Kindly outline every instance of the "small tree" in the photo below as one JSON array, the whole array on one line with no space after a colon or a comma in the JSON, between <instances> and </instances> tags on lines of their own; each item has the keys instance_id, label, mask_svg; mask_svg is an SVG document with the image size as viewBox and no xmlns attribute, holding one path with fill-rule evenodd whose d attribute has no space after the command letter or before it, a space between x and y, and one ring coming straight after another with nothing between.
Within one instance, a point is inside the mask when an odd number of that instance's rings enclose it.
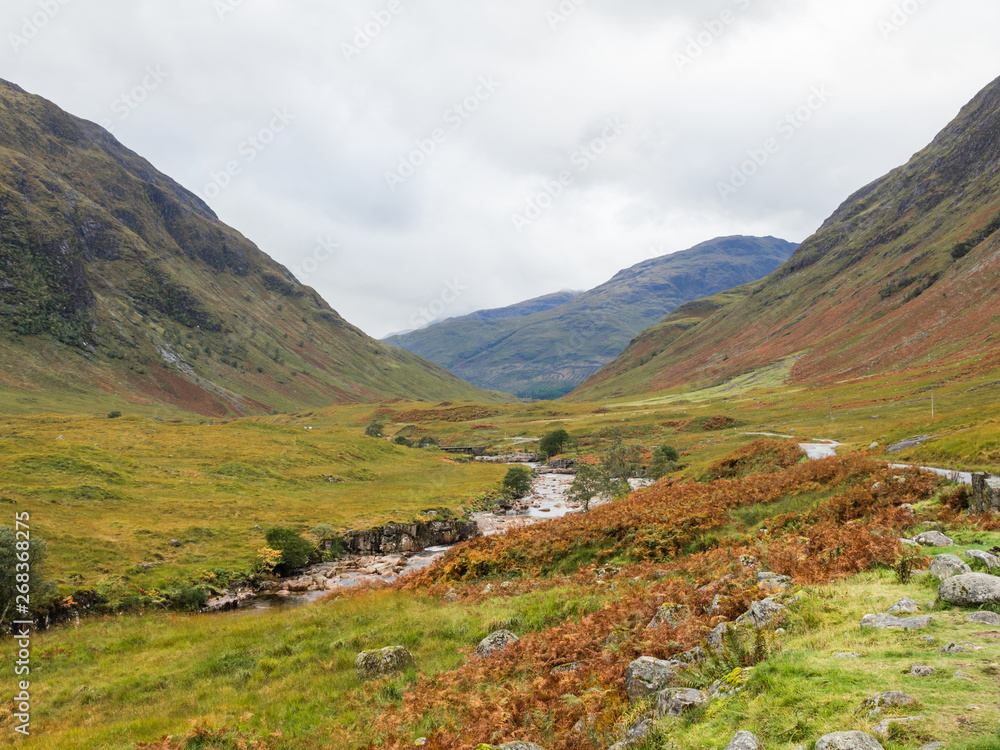
<instances>
[{"instance_id":1,"label":"small tree","mask_svg":"<svg viewBox=\"0 0 1000 750\"><path fill-rule=\"evenodd\" d=\"M570 487L565 494L572 501L580 504L585 512L589 511L591 502L595 497L612 494L607 473L601 467L588 464L584 464L576 475Z\"/></svg>"},{"instance_id":2,"label":"small tree","mask_svg":"<svg viewBox=\"0 0 1000 750\"><path fill-rule=\"evenodd\" d=\"M679 455L676 449L671 446L665 445L656 447L652 451L652 457L647 473L649 477L654 480L658 480L664 476L677 470L678 466Z\"/></svg>"},{"instance_id":3,"label":"small tree","mask_svg":"<svg viewBox=\"0 0 1000 750\"><path fill-rule=\"evenodd\" d=\"M343 541L339 533L329 524L323 523L312 529L310 533L316 541L318 548L322 550L323 554L322 556L324 561L328 561L340 558L344 551Z\"/></svg>"},{"instance_id":4,"label":"small tree","mask_svg":"<svg viewBox=\"0 0 1000 750\"><path fill-rule=\"evenodd\" d=\"M531 489L534 473L531 469L524 467L516 466L509 469L502 482L502 490L515 499L519 499L524 497L530 493Z\"/></svg>"},{"instance_id":5,"label":"small tree","mask_svg":"<svg viewBox=\"0 0 1000 750\"><path fill-rule=\"evenodd\" d=\"M547 434L542 438L539 444L540 451L548 456L555 456L562 452L564 447L569 440L569 435L565 429L558 429Z\"/></svg>"},{"instance_id":6,"label":"small tree","mask_svg":"<svg viewBox=\"0 0 1000 750\"><path fill-rule=\"evenodd\" d=\"M640 449L636 446L626 446L620 436L616 436L608 452L600 464L607 476L609 493L616 498L623 497L631 491L628 481L632 477L636 476L642 464L642 455Z\"/></svg>"},{"instance_id":7,"label":"small tree","mask_svg":"<svg viewBox=\"0 0 1000 750\"><path fill-rule=\"evenodd\" d=\"M45 581L43 576L47 547L45 542L36 538L27 541L18 539L14 529L6 526L0 526L0 631L5 631L8 624L16 619L31 619L24 616L14 616L16 612L16 597L25 590L29 592L32 611L39 611L39 605L47 602L53 596L55 587L53 583Z\"/></svg>"},{"instance_id":8,"label":"small tree","mask_svg":"<svg viewBox=\"0 0 1000 750\"><path fill-rule=\"evenodd\" d=\"M281 555L280 562L274 567L275 574L286 575L306 564L315 547L298 532L290 528L276 527L268 529L265 533L266 547L279 551Z\"/></svg>"},{"instance_id":9,"label":"small tree","mask_svg":"<svg viewBox=\"0 0 1000 750\"><path fill-rule=\"evenodd\" d=\"M370 421L365 430L365 434L366 436L379 438L383 436L386 423L378 418L375 418Z\"/></svg>"}]
</instances>

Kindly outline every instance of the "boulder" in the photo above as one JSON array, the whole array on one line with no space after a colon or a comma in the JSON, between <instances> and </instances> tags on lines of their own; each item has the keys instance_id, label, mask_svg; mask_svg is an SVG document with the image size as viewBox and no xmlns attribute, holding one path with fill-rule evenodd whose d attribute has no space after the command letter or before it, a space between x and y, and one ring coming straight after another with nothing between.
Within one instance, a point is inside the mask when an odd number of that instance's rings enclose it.
<instances>
[{"instance_id":1,"label":"boulder","mask_svg":"<svg viewBox=\"0 0 1000 750\"><path fill-rule=\"evenodd\" d=\"M913 540L918 545L926 547L939 547L952 546L955 542L939 531L928 531L914 537Z\"/></svg>"},{"instance_id":2,"label":"boulder","mask_svg":"<svg viewBox=\"0 0 1000 750\"><path fill-rule=\"evenodd\" d=\"M499 630L490 634L480 642L474 652L474 656L481 658L486 658L493 654L504 650L510 645L517 642L520 639L514 634L507 630Z\"/></svg>"},{"instance_id":3,"label":"boulder","mask_svg":"<svg viewBox=\"0 0 1000 750\"><path fill-rule=\"evenodd\" d=\"M704 650L700 645L689 650L676 655L674 658L679 661L689 664L699 663L705 661L705 654Z\"/></svg>"},{"instance_id":4,"label":"boulder","mask_svg":"<svg viewBox=\"0 0 1000 750\"><path fill-rule=\"evenodd\" d=\"M969 622L983 624L991 626L1000 626L1000 614L989 611L983 611L970 614L965 618Z\"/></svg>"},{"instance_id":5,"label":"boulder","mask_svg":"<svg viewBox=\"0 0 1000 750\"><path fill-rule=\"evenodd\" d=\"M698 690L686 688L670 688L659 692L656 711L658 717L673 716L679 716L685 712L708 702L710 698L703 692Z\"/></svg>"},{"instance_id":6,"label":"boulder","mask_svg":"<svg viewBox=\"0 0 1000 750\"><path fill-rule=\"evenodd\" d=\"M735 670L724 678L717 681L710 686L707 691L710 697L715 698L724 698L739 693L742 688L750 678L753 668L746 668Z\"/></svg>"},{"instance_id":7,"label":"boulder","mask_svg":"<svg viewBox=\"0 0 1000 750\"><path fill-rule=\"evenodd\" d=\"M881 744L873 737L865 733L856 731L830 733L820 738L815 745L815 750L884 750Z\"/></svg>"},{"instance_id":8,"label":"boulder","mask_svg":"<svg viewBox=\"0 0 1000 750\"><path fill-rule=\"evenodd\" d=\"M789 576L766 572L759 572L757 575L757 588L762 591L771 594L777 594L785 591L791 586L793 579Z\"/></svg>"},{"instance_id":9,"label":"boulder","mask_svg":"<svg viewBox=\"0 0 1000 750\"><path fill-rule=\"evenodd\" d=\"M404 648L400 646L393 646L378 650L362 652L358 656L355 663L355 670L360 680L366 681L398 673L415 664L413 656Z\"/></svg>"},{"instance_id":10,"label":"boulder","mask_svg":"<svg viewBox=\"0 0 1000 750\"><path fill-rule=\"evenodd\" d=\"M838 652L833 654L833 657L837 659L855 659L862 658L863 654L856 652Z\"/></svg>"},{"instance_id":11,"label":"boulder","mask_svg":"<svg viewBox=\"0 0 1000 750\"><path fill-rule=\"evenodd\" d=\"M892 724L903 724L922 721L924 716L916 716L905 718L892 718L884 720L872 728L872 734L878 737L885 739L889 739L890 728Z\"/></svg>"},{"instance_id":12,"label":"boulder","mask_svg":"<svg viewBox=\"0 0 1000 750\"><path fill-rule=\"evenodd\" d=\"M688 606L669 603L662 604L646 628L656 628L664 624L674 627L690 617L690 611Z\"/></svg>"},{"instance_id":13,"label":"boulder","mask_svg":"<svg viewBox=\"0 0 1000 750\"><path fill-rule=\"evenodd\" d=\"M906 706L915 704L917 702L914 697L902 692L896 691L888 691L864 700L859 707L857 711L873 714L880 714L884 708L894 706Z\"/></svg>"},{"instance_id":14,"label":"boulder","mask_svg":"<svg viewBox=\"0 0 1000 750\"><path fill-rule=\"evenodd\" d=\"M948 578L938 587L938 597L952 605L967 607L975 607L1000 602L1000 577L979 573L969 573Z\"/></svg>"},{"instance_id":15,"label":"boulder","mask_svg":"<svg viewBox=\"0 0 1000 750\"><path fill-rule=\"evenodd\" d=\"M764 750L763 744L760 739L750 732L745 730L737 733L729 744L725 750Z\"/></svg>"},{"instance_id":16,"label":"boulder","mask_svg":"<svg viewBox=\"0 0 1000 750\"><path fill-rule=\"evenodd\" d=\"M905 597L893 605L885 612L890 615L903 614L914 614L919 611L920 608L917 602L910 598Z\"/></svg>"},{"instance_id":17,"label":"boulder","mask_svg":"<svg viewBox=\"0 0 1000 750\"><path fill-rule=\"evenodd\" d=\"M544 750L539 746L530 742L515 741L498 746L488 746L490 750Z\"/></svg>"},{"instance_id":18,"label":"boulder","mask_svg":"<svg viewBox=\"0 0 1000 750\"><path fill-rule=\"evenodd\" d=\"M735 625L747 624L758 628L762 628L768 625L780 614L786 610L785 606L769 598L752 603L750 609L735 621Z\"/></svg>"},{"instance_id":19,"label":"boulder","mask_svg":"<svg viewBox=\"0 0 1000 750\"><path fill-rule=\"evenodd\" d=\"M721 623L712 629L706 637L707 642L714 648L717 649L721 647L723 637L727 629L733 626L729 623Z\"/></svg>"},{"instance_id":20,"label":"boulder","mask_svg":"<svg viewBox=\"0 0 1000 750\"><path fill-rule=\"evenodd\" d=\"M964 553L967 558L977 560L983 563L991 570L996 568L1000 568L1000 557L981 550L968 550Z\"/></svg>"},{"instance_id":21,"label":"boulder","mask_svg":"<svg viewBox=\"0 0 1000 750\"><path fill-rule=\"evenodd\" d=\"M686 668L686 665L679 661L666 661L647 656L643 656L630 663L626 670L625 683L630 702L634 704L654 695L667 686L673 679L679 670Z\"/></svg>"},{"instance_id":22,"label":"boulder","mask_svg":"<svg viewBox=\"0 0 1000 750\"><path fill-rule=\"evenodd\" d=\"M965 648L957 643L951 642L939 650L939 653L949 654L972 653L969 649Z\"/></svg>"},{"instance_id":23,"label":"boulder","mask_svg":"<svg viewBox=\"0 0 1000 750\"><path fill-rule=\"evenodd\" d=\"M920 629L927 627L932 623L933 619L931 616L927 616L907 618L900 618L885 614L869 614L863 618L860 625L861 629L901 629L905 630Z\"/></svg>"},{"instance_id":24,"label":"boulder","mask_svg":"<svg viewBox=\"0 0 1000 750\"><path fill-rule=\"evenodd\" d=\"M920 665L916 664L911 666L910 671L910 675L918 677L925 677L930 676L935 673L935 668L927 665Z\"/></svg>"},{"instance_id":25,"label":"boulder","mask_svg":"<svg viewBox=\"0 0 1000 750\"><path fill-rule=\"evenodd\" d=\"M958 557L954 555L938 555L933 558L930 565L930 574L942 580L945 580L954 576L967 574L972 572L970 567Z\"/></svg>"}]
</instances>

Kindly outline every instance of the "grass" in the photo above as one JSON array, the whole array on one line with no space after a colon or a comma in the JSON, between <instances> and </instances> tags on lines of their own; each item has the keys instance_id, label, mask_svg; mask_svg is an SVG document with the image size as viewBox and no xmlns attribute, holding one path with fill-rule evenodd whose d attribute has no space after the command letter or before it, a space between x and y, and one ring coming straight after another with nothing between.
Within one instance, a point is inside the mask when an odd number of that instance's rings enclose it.
<instances>
[{"instance_id":1,"label":"grass","mask_svg":"<svg viewBox=\"0 0 1000 750\"><path fill-rule=\"evenodd\" d=\"M206 570L247 567L263 543L263 533L254 529L280 525L306 531L323 522L343 530L411 519L427 508L459 509L473 497L497 485L504 468L481 464L459 465L440 452L408 449L339 429L326 430L248 420L230 423L158 422L135 416L107 419L50 416L0 418L0 497L8 499L10 509L31 514L33 533L49 542L49 575L68 585L90 585L102 577L128 574L134 584L152 589L173 576L202 577ZM140 563L156 564L147 571L133 567Z\"/></svg>"}]
</instances>

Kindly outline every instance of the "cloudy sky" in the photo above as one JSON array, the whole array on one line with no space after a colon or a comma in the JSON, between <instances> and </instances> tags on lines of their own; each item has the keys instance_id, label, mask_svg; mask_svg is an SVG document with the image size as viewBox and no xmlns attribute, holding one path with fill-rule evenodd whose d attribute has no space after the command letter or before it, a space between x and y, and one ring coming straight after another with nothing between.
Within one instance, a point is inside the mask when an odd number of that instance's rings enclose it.
<instances>
[{"instance_id":1,"label":"cloudy sky","mask_svg":"<svg viewBox=\"0 0 1000 750\"><path fill-rule=\"evenodd\" d=\"M112 130L121 141L206 200L220 216L317 289L346 317L375 336L411 328L428 313L447 317L568 288L583 289L601 283L622 267L723 234L762 234L801 242L853 191L905 161L931 139L984 86L1000 74L1000 3L980 0L428 0L5 0L0 75Z\"/></svg>"}]
</instances>

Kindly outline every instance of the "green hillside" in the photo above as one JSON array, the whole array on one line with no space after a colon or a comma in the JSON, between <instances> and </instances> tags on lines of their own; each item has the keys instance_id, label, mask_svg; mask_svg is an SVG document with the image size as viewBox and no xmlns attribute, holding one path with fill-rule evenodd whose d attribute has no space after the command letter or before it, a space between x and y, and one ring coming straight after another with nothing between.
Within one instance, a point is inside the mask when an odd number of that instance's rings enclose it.
<instances>
[{"instance_id":1,"label":"green hillside","mask_svg":"<svg viewBox=\"0 0 1000 750\"><path fill-rule=\"evenodd\" d=\"M1000 263L1000 80L984 89L934 141L903 166L853 194L789 260L769 277L735 291L678 309L658 325L642 333L617 360L592 377L571 398L581 400L624 397L686 385L719 383L741 375L766 370L795 357L791 383L840 382L957 358L975 360L972 372L984 371L997 362L1000 307L996 282Z\"/></svg>"},{"instance_id":2,"label":"green hillside","mask_svg":"<svg viewBox=\"0 0 1000 750\"><path fill-rule=\"evenodd\" d=\"M0 82L0 390L6 410L37 410L88 401L100 407L120 401L151 406L168 405L205 414L256 413L343 401L399 397L435 399L461 397L482 399L491 397L415 355L380 344L340 317L313 289L304 286L237 231L222 224L208 206L99 128L10 83Z\"/></svg>"},{"instance_id":3,"label":"green hillside","mask_svg":"<svg viewBox=\"0 0 1000 750\"><path fill-rule=\"evenodd\" d=\"M762 277L788 258L797 246L775 238L725 237L706 242L688 250L652 259L624 270L605 283L552 308L511 318L478 314L448 321L385 341L428 358L478 386L532 398L554 398L564 394L616 357L636 334L682 304Z\"/></svg>"}]
</instances>

